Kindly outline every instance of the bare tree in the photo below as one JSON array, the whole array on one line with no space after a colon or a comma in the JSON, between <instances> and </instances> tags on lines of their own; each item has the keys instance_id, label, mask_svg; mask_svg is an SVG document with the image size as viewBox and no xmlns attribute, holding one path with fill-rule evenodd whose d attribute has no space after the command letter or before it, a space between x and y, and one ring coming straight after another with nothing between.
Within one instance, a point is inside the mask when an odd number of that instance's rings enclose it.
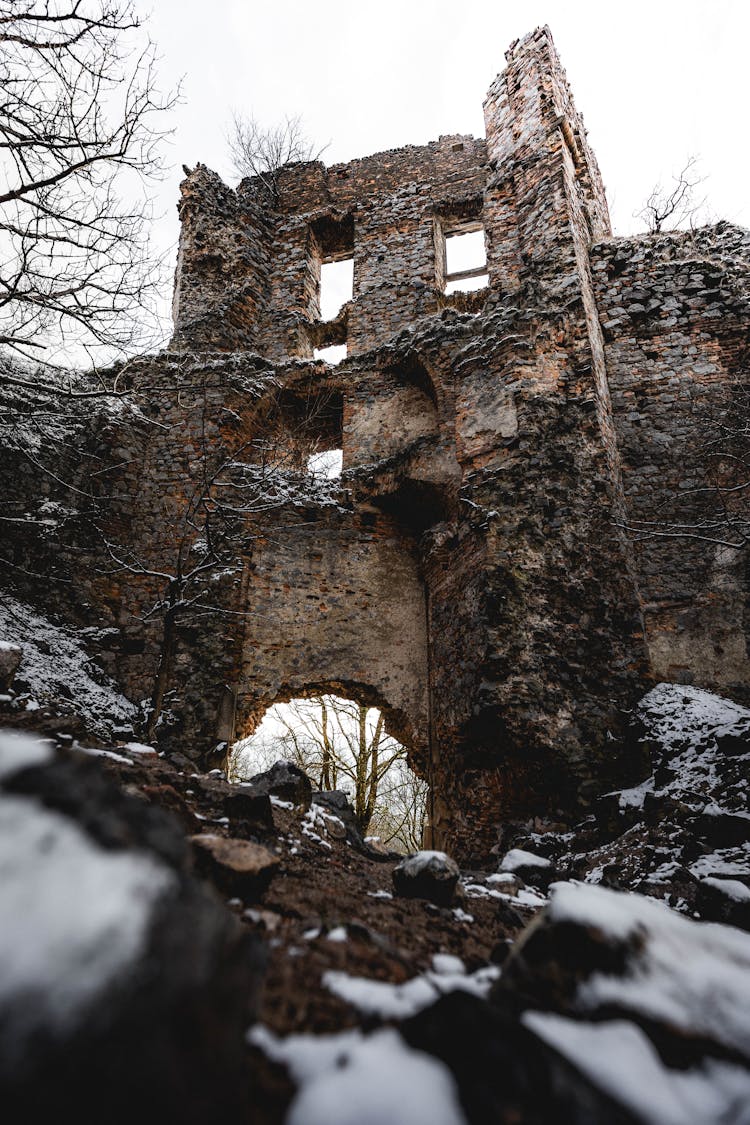
<instances>
[{"instance_id":1,"label":"bare tree","mask_svg":"<svg viewBox=\"0 0 750 1125\"><path fill-rule=\"evenodd\" d=\"M681 171L672 178L673 184L672 189L664 188L660 183L654 186L642 208L634 213L634 217L642 220L650 233L656 233L686 225L694 226L697 219L706 202L706 198L696 199L696 189L705 181L705 177L698 174L697 167L699 162L697 157L693 155L688 158Z\"/></svg>"},{"instance_id":2,"label":"bare tree","mask_svg":"<svg viewBox=\"0 0 750 1125\"><path fill-rule=\"evenodd\" d=\"M386 843L398 843L407 851L420 847L426 812L427 784L413 773L408 765L406 748L385 732L383 712L357 701L327 694L318 694L273 708L273 732L266 741L251 738L236 750L230 761L230 775L239 778L270 765L280 757L288 758L310 775L320 790L348 789L361 831L375 833Z\"/></svg>"},{"instance_id":3,"label":"bare tree","mask_svg":"<svg viewBox=\"0 0 750 1125\"><path fill-rule=\"evenodd\" d=\"M147 314L162 272L149 253L150 203L145 189L163 171L160 144L165 134L160 122L176 96L160 94L156 83L154 46L144 36L143 21L129 0L0 0L0 167L3 172L0 199L0 344L24 355L49 356L54 344L69 347L74 341L92 356L101 348L108 354L141 348L154 337L155 316Z\"/></svg>"},{"instance_id":4,"label":"bare tree","mask_svg":"<svg viewBox=\"0 0 750 1125\"><path fill-rule=\"evenodd\" d=\"M271 127L262 127L255 118L234 112L227 138L233 168L240 177L257 177L272 199L276 201L279 172L288 164L319 159L327 146L317 148L305 133L300 115L286 116L283 122Z\"/></svg>"}]
</instances>

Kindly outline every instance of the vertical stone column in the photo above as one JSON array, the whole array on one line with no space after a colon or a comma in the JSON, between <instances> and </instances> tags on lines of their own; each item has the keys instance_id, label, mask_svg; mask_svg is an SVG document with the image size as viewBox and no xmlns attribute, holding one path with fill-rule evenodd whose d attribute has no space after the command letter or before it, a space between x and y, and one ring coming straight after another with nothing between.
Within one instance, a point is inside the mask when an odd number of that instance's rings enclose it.
<instances>
[{"instance_id":1,"label":"vertical stone column","mask_svg":"<svg viewBox=\"0 0 750 1125\"><path fill-rule=\"evenodd\" d=\"M495 236L489 238L494 260L489 263L499 276L530 275L555 299L569 299L579 284L578 245L611 233L602 180L548 29L542 27L512 46L506 54L508 68L493 81L484 104L488 155L491 170L487 188L486 211ZM582 228L572 213L573 198L583 220Z\"/></svg>"},{"instance_id":2,"label":"vertical stone column","mask_svg":"<svg viewBox=\"0 0 750 1125\"><path fill-rule=\"evenodd\" d=\"M255 350L267 313L272 227L272 213L262 194L230 189L214 172L199 164L182 183L179 209L181 228L173 301L174 338L173 347L183 349Z\"/></svg>"}]
</instances>

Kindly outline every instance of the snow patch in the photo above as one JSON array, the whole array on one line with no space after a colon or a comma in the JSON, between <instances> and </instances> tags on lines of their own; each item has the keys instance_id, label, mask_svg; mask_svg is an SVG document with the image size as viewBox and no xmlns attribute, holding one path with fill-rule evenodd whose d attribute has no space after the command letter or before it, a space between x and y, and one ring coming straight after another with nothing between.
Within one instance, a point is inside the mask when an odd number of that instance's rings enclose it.
<instances>
[{"instance_id":1,"label":"snow patch","mask_svg":"<svg viewBox=\"0 0 750 1125\"><path fill-rule=\"evenodd\" d=\"M548 916L555 922L572 922L585 928L594 927L618 943L636 939L640 948L629 970L622 976L595 973L578 987L575 1004L581 1013L614 1005L680 1029L690 1036L712 1038L727 1047L750 1055L750 934L722 925L690 921L655 899L582 884L554 883Z\"/></svg>"},{"instance_id":2,"label":"snow patch","mask_svg":"<svg viewBox=\"0 0 750 1125\"><path fill-rule=\"evenodd\" d=\"M132 727L137 718L137 708L120 693L115 685L85 652L81 636L73 628L56 625L27 605L4 593L0 606L0 637L23 646L23 657L16 680L28 683L31 696L42 701L55 701L84 718L92 732L110 740L117 731Z\"/></svg>"},{"instance_id":3,"label":"snow patch","mask_svg":"<svg viewBox=\"0 0 750 1125\"><path fill-rule=\"evenodd\" d=\"M143 853L105 850L85 835L75 823L29 798L2 796L0 800L0 947L0 1004L5 1010L4 1023L20 1055L26 1040L41 1028L62 1032L82 1018L89 1003L135 961L144 947L155 902L175 884L175 877L165 866Z\"/></svg>"},{"instance_id":4,"label":"snow patch","mask_svg":"<svg viewBox=\"0 0 750 1125\"><path fill-rule=\"evenodd\" d=\"M744 1120L743 1110L750 1100L750 1073L742 1067L710 1060L691 1070L671 1070L664 1065L652 1044L642 1030L628 1021L618 1020L593 1023L580 1022L549 1013L530 1011L523 1014L522 1023L537 1036L567 1059L596 1087L632 1112L645 1125L724 1125L728 1122Z\"/></svg>"},{"instance_id":5,"label":"snow patch","mask_svg":"<svg viewBox=\"0 0 750 1125\"><path fill-rule=\"evenodd\" d=\"M487 996L492 985L499 977L501 971L495 966L488 966L468 975L461 963L461 968L450 971L446 968L427 972L400 984L352 976L342 971L331 970L323 974L322 983L334 994L366 1015L376 1016L382 1019L407 1019L436 1001L442 994L458 990L483 998Z\"/></svg>"},{"instance_id":6,"label":"snow patch","mask_svg":"<svg viewBox=\"0 0 750 1125\"><path fill-rule=\"evenodd\" d=\"M454 1079L445 1065L428 1055L408 1047L396 1030L382 1029L366 1037L359 1031L350 1031L337 1035L316 1037L300 1035L279 1039L264 1027L255 1027L248 1035L249 1041L275 1062L284 1063L300 1087L286 1118L286 1125L406 1125L465 1125Z\"/></svg>"},{"instance_id":7,"label":"snow patch","mask_svg":"<svg viewBox=\"0 0 750 1125\"><path fill-rule=\"evenodd\" d=\"M53 750L50 742L43 740L36 739L24 733L7 730L0 730L0 781L22 770L45 765L53 759Z\"/></svg>"}]
</instances>

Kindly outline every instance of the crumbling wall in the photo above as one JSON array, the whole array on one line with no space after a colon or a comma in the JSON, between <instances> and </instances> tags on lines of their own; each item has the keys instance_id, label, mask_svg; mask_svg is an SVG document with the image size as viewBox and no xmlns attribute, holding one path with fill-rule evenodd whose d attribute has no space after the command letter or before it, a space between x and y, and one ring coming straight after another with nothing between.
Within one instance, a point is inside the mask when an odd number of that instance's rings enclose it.
<instances>
[{"instance_id":1,"label":"crumbling wall","mask_svg":"<svg viewBox=\"0 0 750 1125\"><path fill-rule=\"evenodd\" d=\"M722 421L735 393L747 384L749 369L750 233L725 223L712 228L599 243L592 253L598 305L606 339L605 352L624 482L625 514L643 607L651 665L656 678L690 683L746 698L750 666L748 662L748 592L746 551L732 549L728 526L704 527L705 521L724 501L716 491L718 450L726 454L727 485L737 476L729 461L733 451ZM747 506L747 497L740 491L735 502Z\"/></svg>"},{"instance_id":2,"label":"crumbling wall","mask_svg":"<svg viewBox=\"0 0 750 1125\"><path fill-rule=\"evenodd\" d=\"M711 540L662 537L659 522L684 514L709 466L700 425L747 379L749 235L731 227L644 239L612 240L601 178L547 28L513 45L485 103L487 141L455 136L326 168L317 161L283 168L272 191L249 179L233 191L201 165L183 183L182 230L175 293L175 337L168 353L138 362L130 372L142 419L111 442L111 470L99 477L109 539L130 553L130 565L80 584L112 629L101 655L135 699L149 692L161 654L157 603L185 527L184 512L206 458L236 457L273 474L264 503L242 516L235 550L212 585L211 612L186 614L178 630L173 680L171 746L205 764L231 737L251 731L269 704L322 686L379 704L433 790L432 840L465 860L484 860L505 824L532 816L573 815L604 790L638 779L639 752L626 741L628 712L644 685L657 677L692 681L739 696L747 686L745 551L728 552ZM478 224L485 230L489 286L476 292L445 294L445 235ZM320 263L354 257L354 298L331 323L320 321ZM322 488L304 477L310 451L342 448L343 479ZM337 367L312 360L314 347L346 342L348 358Z\"/></svg>"}]
</instances>

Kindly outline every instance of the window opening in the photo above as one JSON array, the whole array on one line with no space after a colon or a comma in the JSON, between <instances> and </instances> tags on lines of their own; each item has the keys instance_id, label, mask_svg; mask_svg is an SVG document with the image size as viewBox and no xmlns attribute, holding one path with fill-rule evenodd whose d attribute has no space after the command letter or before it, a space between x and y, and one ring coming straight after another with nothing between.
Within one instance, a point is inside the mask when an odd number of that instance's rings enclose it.
<instances>
[{"instance_id":1,"label":"window opening","mask_svg":"<svg viewBox=\"0 0 750 1125\"><path fill-rule=\"evenodd\" d=\"M384 716L380 710L350 698L321 693L270 706L251 737L236 742L229 751L228 778L235 782L246 781L281 760L294 762L309 776L315 790L345 790L354 808L360 829L369 841L400 852L410 852L422 847L428 804L428 784L409 767L406 748L386 732Z\"/></svg>"},{"instance_id":2,"label":"window opening","mask_svg":"<svg viewBox=\"0 0 750 1125\"><path fill-rule=\"evenodd\" d=\"M342 361L347 357L347 344L340 345L332 345L322 348L314 349L313 354L315 360L321 360L332 365L336 365Z\"/></svg>"},{"instance_id":3,"label":"window opening","mask_svg":"<svg viewBox=\"0 0 750 1125\"><path fill-rule=\"evenodd\" d=\"M334 319L346 303L352 299L353 293L353 280L354 262L353 257L343 259L322 262L320 278L320 312L322 321L329 321Z\"/></svg>"},{"instance_id":4,"label":"window opening","mask_svg":"<svg viewBox=\"0 0 750 1125\"><path fill-rule=\"evenodd\" d=\"M332 480L341 477L343 465L343 450L339 449L329 449L316 452L309 456L307 462L307 473L318 480Z\"/></svg>"},{"instance_id":5,"label":"window opening","mask_svg":"<svg viewBox=\"0 0 750 1125\"><path fill-rule=\"evenodd\" d=\"M464 230L445 234L445 293L474 291L486 287L489 282L484 231L481 226L468 231Z\"/></svg>"}]
</instances>

